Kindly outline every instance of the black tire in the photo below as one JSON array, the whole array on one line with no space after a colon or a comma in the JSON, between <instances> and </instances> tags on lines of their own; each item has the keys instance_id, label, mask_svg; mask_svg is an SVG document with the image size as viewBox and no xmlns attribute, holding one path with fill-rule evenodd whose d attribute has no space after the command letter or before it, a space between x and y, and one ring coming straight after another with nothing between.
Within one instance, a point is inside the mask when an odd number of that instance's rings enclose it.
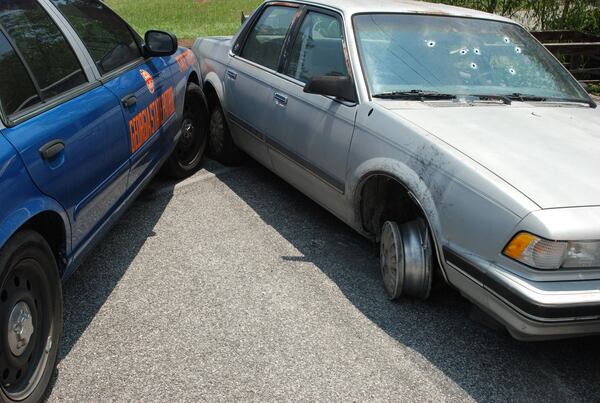
<instances>
[{"instance_id":1,"label":"black tire","mask_svg":"<svg viewBox=\"0 0 600 403\"><path fill-rule=\"evenodd\" d=\"M0 402L38 402L44 395L55 369L62 328L63 314L62 289L56 261L48 243L35 231L25 230L12 237L0 251Z\"/></svg>"},{"instance_id":2,"label":"black tire","mask_svg":"<svg viewBox=\"0 0 600 403\"><path fill-rule=\"evenodd\" d=\"M235 144L231 136L224 113L217 99L212 104L210 116L209 131L209 146L210 154L213 158L227 166L235 166L240 164L243 158L243 153Z\"/></svg>"},{"instance_id":3,"label":"black tire","mask_svg":"<svg viewBox=\"0 0 600 403\"><path fill-rule=\"evenodd\" d=\"M181 136L175 149L166 163L165 168L168 175L176 179L183 179L189 177L197 171L201 164L206 150L208 139L208 113L207 104L203 92L200 87L193 83L189 83L187 88L183 115L181 125Z\"/></svg>"}]
</instances>

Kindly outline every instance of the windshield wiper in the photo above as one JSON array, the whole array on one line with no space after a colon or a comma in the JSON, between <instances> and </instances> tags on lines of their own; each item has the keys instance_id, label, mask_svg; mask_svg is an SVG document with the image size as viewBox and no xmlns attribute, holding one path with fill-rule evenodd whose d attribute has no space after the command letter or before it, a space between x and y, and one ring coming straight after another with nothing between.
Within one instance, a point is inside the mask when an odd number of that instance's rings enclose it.
<instances>
[{"instance_id":1,"label":"windshield wiper","mask_svg":"<svg viewBox=\"0 0 600 403\"><path fill-rule=\"evenodd\" d=\"M481 100L499 100L508 105L512 103L511 99L505 95L489 94L482 95L476 94L454 94L434 92L419 90L413 90L409 91L397 91L384 93L373 95L374 98L393 99L426 100L450 100L460 98L477 98Z\"/></svg>"},{"instance_id":2,"label":"windshield wiper","mask_svg":"<svg viewBox=\"0 0 600 403\"><path fill-rule=\"evenodd\" d=\"M446 100L455 99L457 96L453 94L444 94L444 93L425 91L416 89L409 91L399 91L387 92L373 95L374 98L389 99L397 99L418 100L422 101L427 100Z\"/></svg>"},{"instance_id":3,"label":"windshield wiper","mask_svg":"<svg viewBox=\"0 0 600 403\"><path fill-rule=\"evenodd\" d=\"M547 100L547 98L545 97L526 94L518 93L514 93L512 94L506 95L506 97L512 100L516 100L522 102L543 102Z\"/></svg>"},{"instance_id":4,"label":"windshield wiper","mask_svg":"<svg viewBox=\"0 0 600 403\"><path fill-rule=\"evenodd\" d=\"M553 102L576 103L588 104L591 108L596 108L597 104L591 99L570 98L550 97L546 97L530 95L518 93L514 93L506 96L510 99L517 100L521 102Z\"/></svg>"}]
</instances>

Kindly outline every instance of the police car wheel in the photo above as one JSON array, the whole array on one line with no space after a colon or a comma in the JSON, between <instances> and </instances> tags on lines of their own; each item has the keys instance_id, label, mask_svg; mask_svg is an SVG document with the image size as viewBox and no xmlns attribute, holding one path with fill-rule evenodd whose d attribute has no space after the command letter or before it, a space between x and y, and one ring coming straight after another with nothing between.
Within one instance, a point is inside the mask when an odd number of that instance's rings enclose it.
<instances>
[{"instance_id":1,"label":"police car wheel","mask_svg":"<svg viewBox=\"0 0 600 403\"><path fill-rule=\"evenodd\" d=\"M50 248L44 239L34 231L26 230L15 235L0 251L0 401L13 402L37 402L43 397L55 369L61 331L63 310L61 284L56 261Z\"/></svg>"},{"instance_id":2,"label":"police car wheel","mask_svg":"<svg viewBox=\"0 0 600 403\"><path fill-rule=\"evenodd\" d=\"M232 138L222 109L217 100L214 100L210 115L209 136L209 145L210 155L215 159L226 165L231 166L239 165L243 157L243 153L234 143Z\"/></svg>"},{"instance_id":3,"label":"police car wheel","mask_svg":"<svg viewBox=\"0 0 600 403\"><path fill-rule=\"evenodd\" d=\"M187 90L184 111L182 118L180 138L176 147L167 164L168 173L173 177L180 179L186 178L194 173L201 164L207 146L208 136L208 118L202 91L197 85L190 83Z\"/></svg>"}]
</instances>

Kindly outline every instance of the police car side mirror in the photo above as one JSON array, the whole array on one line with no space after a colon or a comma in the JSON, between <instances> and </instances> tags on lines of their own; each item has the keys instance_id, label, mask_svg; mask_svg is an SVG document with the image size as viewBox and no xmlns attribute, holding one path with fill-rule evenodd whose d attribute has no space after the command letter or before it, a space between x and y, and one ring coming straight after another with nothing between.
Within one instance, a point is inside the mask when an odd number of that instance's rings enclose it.
<instances>
[{"instance_id":1,"label":"police car side mirror","mask_svg":"<svg viewBox=\"0 0 600 403\"><path fill-rule=\"evenodd\" d=\"M146 57L159 56L170 56L177 52L178 48L178 42L176 36L173 34L168 32L153 30L146 32L145 37L144 52Z\"/></svg>"}]
</instances>

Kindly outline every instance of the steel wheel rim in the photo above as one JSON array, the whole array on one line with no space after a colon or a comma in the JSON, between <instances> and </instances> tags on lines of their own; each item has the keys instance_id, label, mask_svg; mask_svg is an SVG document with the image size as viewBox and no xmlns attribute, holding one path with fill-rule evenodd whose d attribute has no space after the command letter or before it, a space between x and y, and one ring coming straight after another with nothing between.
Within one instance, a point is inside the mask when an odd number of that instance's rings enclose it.
<instances>
[{"instance_id":1,"label":"steel wheel rim","mask_svg":"<svg viewBox=\"0 0 600 403\"><path fill-rule=\"evenodd\" d=\"M51 292L44 270L35 259L25 259L12 267L4 274L0 294L0 315L1 331L5 332L5 337L0 349L0 386L5 394L13 400L23 400L30 396L38 385L44 373L52 343L52 332L55 325L53 322ZM10 339L16 337L14 333L26 329L15 329L14 325L26 324L27 320L15 322L15 309L26 304L31 316L31 323L33 330L26 346L21 349L11 348Z\"/></svg>"},{"instance_id":2,"label":"steel wheel rim","mask_svg":"<svg viewBox=\"0 0 600 403\"><path fill-rule=\"evenodd\" d=\"M397 298L402 285L400 284L401 280L400 266L403 262L404 257L402 248L399 237L400 235L397 226L390 222L386 222L382 230L380 249L380 262L382 275L383 279L384 287L389 296L393 299Z\"/></svg>"},{"instance_id":3,"label":"steel wheel rim","mask_svg":"<svg viewBox=\"0 0 600 403\"><path fill-rule=\"evenodd\" d=\"M197 123L191 116L184 116L181 126L181 137L177 146L177 161L180 166L184 168L195 165L201 154L202 137L199 132Z\"/></svg>"}]
</instances>

